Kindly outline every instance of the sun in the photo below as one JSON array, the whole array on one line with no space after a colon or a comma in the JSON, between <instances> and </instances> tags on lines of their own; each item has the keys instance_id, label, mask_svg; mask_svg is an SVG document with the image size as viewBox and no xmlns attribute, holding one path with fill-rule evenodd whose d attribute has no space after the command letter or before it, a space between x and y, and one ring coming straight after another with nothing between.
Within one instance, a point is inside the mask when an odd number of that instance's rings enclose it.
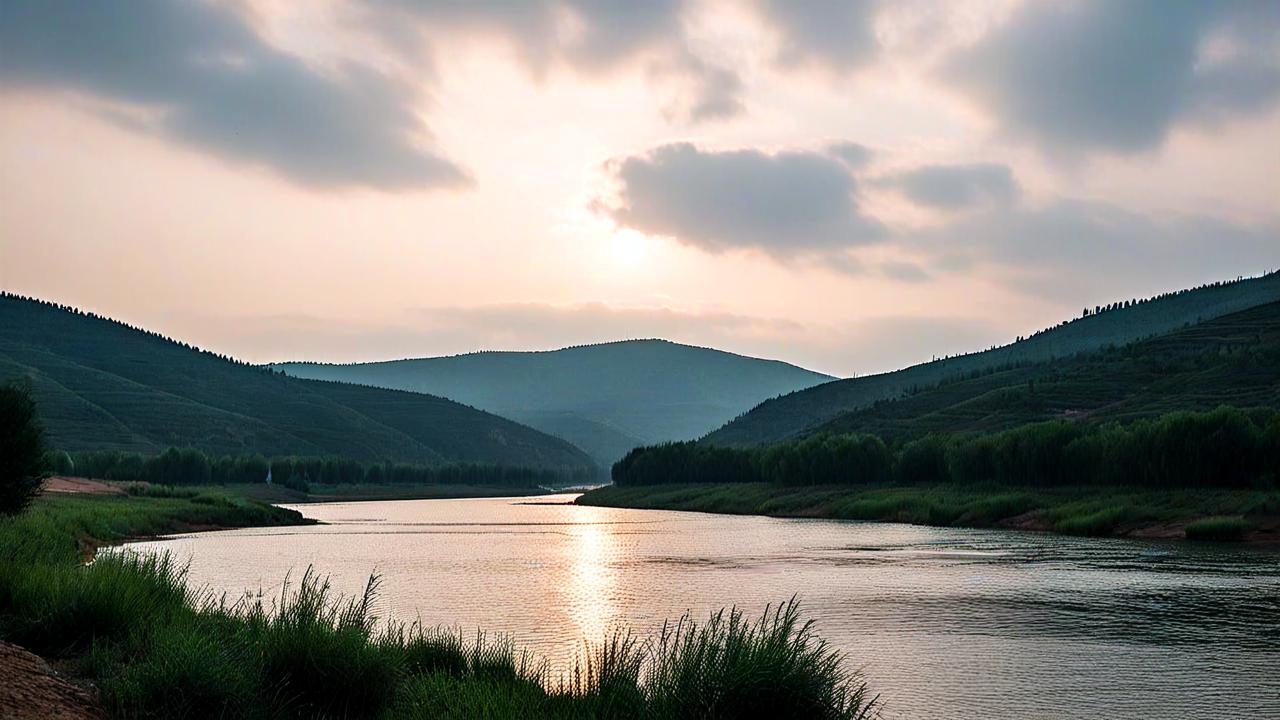
<instances>
[{"instance_id":1,"label":"sun","mask_svg":"<svg viewBox=\"0 0 1280 720\"><path fill-rule=\"evenodd\" d=\"M637 231L629 229L619 229L612 234L611 247L613 261L617 266L625 268L633 268L642 264L648 253L649 240L646 236Z\"/></svg>"}]
</instances>

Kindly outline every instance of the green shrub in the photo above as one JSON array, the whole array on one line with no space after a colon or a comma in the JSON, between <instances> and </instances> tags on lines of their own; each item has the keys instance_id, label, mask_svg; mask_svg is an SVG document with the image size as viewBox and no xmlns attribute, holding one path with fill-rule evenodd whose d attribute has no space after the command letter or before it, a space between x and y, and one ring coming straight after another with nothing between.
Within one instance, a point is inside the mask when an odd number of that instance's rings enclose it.
<instances>
[{"instance_id":1,"label":"green shrub","mask_svg":"<svg viewBox=\"0 0 1280 720\"><path fill-rule=\"evenodd\" d=\"M23 511L38 494L45 478L45 456L44 431L38 417L36 407L29 388L23 385L0 386L0 515L11 515Z\"/></svg>"}]
</instances>

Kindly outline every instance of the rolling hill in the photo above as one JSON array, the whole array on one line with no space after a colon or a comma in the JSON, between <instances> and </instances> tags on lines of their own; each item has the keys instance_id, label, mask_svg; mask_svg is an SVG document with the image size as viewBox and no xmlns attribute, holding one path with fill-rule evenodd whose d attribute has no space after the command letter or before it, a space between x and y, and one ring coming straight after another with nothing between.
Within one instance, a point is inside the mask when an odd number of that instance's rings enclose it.
<instances>
[{"instance_id":1,"label":"rolling hill","mask_svg":"<svg viewBox=\"0 0 1280 720\"><path fill-rule=\"evenodd\" d=\"M41 301L5 294L0 297L0 382L25 381L33 388L52 446L68 451L91 450L161 451L170 446L192 446L210 453L348 457L354 459L431 463L478 462L583 471L594 465L586 454L569 443L507 419L432 395L300 379L222 357L115 321Z\"/></svg>"},{"instance_id":2,"label":"rolling hill","mask_svg":"<svg viewBox=\"0 0 1280 720\"><path fill-rule=\"evenodd\" d=\"M1059 419L1128 421L1178 410L1208 410L1222 404L1240 407L1280 407L1280 301L1210 320L1151 339L1064 359L998 369L980 375L950 381L896 400L880 402L839 416L815 429L820 432L858 432L875 434L889 440L914 438L931 432L990 432L1046 420Z\"/></svg>"},{"instance_id":3,"label":"rolling hill","mask_svg":"<svg viewBox=\"0 0 1280 720\"><path fill-rule=\"evenodd\" d=\"M706 443L737 447L771 443L807 434L842 415L953 380L980 375L995 369L1065 358L1164 334L1190 325L1280 300L1280 273L1273 272L1266 275L1175 292L1143 300L1126 301L1113 308L1103 308L1005 346L917 365L898 371L829 382L769 400L703 438Z\"/></svg>"},{"instance_id":4,"label":"rolling hill","mask_svg":"<svg viewBox=\"0 0 1280 720\"><path fill-rule=\"evenodd\" d=\"M537 352L481 352L455 356L356 364L281 363L271 366L297 377L339 381L441 395L504 416L566 439L587 451L604 468L636 445L699 437L767 398L827 381L830 377L778 361L765 360L660 340L633 340Z\"/></svg>"}]
</instances>

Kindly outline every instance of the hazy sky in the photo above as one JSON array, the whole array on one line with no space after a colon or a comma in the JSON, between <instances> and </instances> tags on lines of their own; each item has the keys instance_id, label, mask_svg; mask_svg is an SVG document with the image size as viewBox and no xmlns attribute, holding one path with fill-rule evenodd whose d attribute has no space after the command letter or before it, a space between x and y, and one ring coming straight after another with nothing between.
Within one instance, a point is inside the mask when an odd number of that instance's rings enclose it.
<instances>
[{"instance_id":1,"label":"hazy sky","mask_svg":"<svg viewBox=\"0 0 1280 720\"><path fill-rule=\"evenodd\" d=\"M380 0L192 2L177 0L0 0L0 286L91 309L249 360L364 360L496 349L529 349L652 336L787 360L837 375L872 372L1005 341L1101 303L1280 267L1280 2L1008 2L830 2L678 0Z\"/></svg>"}]
</instances>

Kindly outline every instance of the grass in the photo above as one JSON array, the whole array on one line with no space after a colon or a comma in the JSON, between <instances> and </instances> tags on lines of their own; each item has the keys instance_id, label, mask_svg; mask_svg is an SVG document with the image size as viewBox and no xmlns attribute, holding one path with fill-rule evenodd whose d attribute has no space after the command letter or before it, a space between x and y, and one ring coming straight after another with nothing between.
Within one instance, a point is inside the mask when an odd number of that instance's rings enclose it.
<instances>
[{"instance_id":1,"label":"grass","mask_svg":"<svg viewBox=\"0 0 1280 720\"><path fill-rule=\"evenodd\" d=\"M158 486L150 490L153 496L70 495L41 497L24 513L14 518L0 519L0 561L74 562L92 554L97 547L121 542L131 538L161 535L203 528L290 525L311 523L296 511L274 507L242 498L184 488L176 489Z\"/></svg>"},{"instance_id":2,"label":"grass","mask_svg":"<svg viewBox=\"0 0 1280 720\"><path fill-rule=\"evenodd\" d=\"M508 639L477 634L472 640L442 629L377 619L372 613L377 577L355 598L333 594L327 580L310 569L271 598L251 594L233 602L188 585L185 570L165 556L138 556L124 551L102 550L89 565L80 563L80 547L216 519L226 524L274 523L298 517L245 500L201 492L151 493L140 487L134 496L44 497L26 515L0 520L0 637L57 660L74 678L95 684L109 716L123 718L708 718L800 716L818 718L867 718L877 706L858 674L847 669L844 657L817 638L792 599L753 619L736 609L720 611L701 623L688 616L667 625L658 637L642 640L621 629L585 646L569 672L553 677L544 662L517 650Z\"/></svg>"},{"instance_id":3,"label":"grass","mask_svg":"<svg viewBox=\"0 0 1280 720\"><path fill-rule=\"evenodd\" d=\"M1216 516L1199 520L1188 524L1186 528L1186 536L1190 539L1228 541L1240 541L1253 529L1253 524L1241 517L1230 517Z\"/></svg>"},{"instance_id":4,"label":"grass","mask_svg":"<svg viewBox=\"0 0 1280 720\"><path fill-rule=\"evenodd\" d=\"M1012 488L997 486L817 486L797 487L747 483L733 484L610 486L587 492L576 501L580 504L621 507L814 518L896 522L934 526L1009 527L1086 536L1139 535L1158 527L1186 525L1186 538L1243 540L1257 526L1280 526L1280 490L1146 490L1120 487L1084 486L1054 488Z\"/></svg>"}]
</instances>

